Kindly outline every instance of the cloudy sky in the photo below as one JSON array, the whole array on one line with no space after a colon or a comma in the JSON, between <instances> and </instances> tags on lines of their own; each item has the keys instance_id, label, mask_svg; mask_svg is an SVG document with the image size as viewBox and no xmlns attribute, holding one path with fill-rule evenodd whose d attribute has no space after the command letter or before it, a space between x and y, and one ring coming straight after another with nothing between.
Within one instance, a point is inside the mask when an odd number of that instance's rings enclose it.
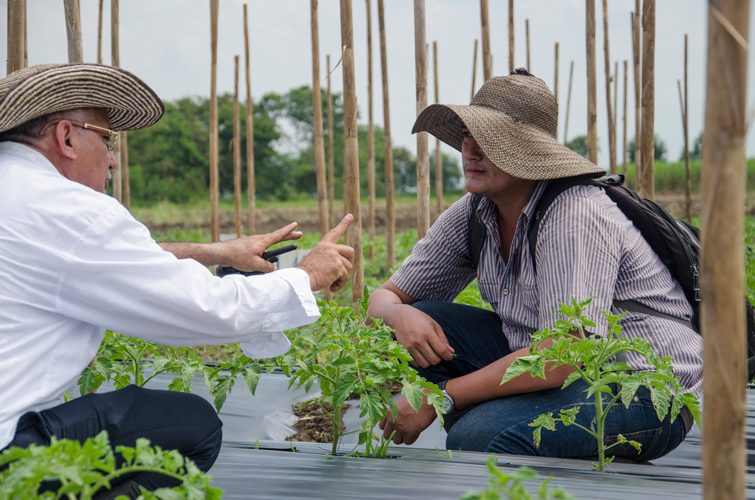
<instances>
[{"instance_id":1,"label":"cloudy sky","mask_svg":"<svg viewBox=\"0 0 755 500\"><path fill-rule=\"evenodd\" d=\"M165 100L210 93L210 37L209 0L120 0L120 65L141 77ZM244 62L243 4L248 3L250 32L252 93L254 100L271 91L282 93L292 88L313 83L309 0L220 0L218 56L218 92L233 92L233 56L239 54ZM683 143L677 80L683 78L684 35L689 33L689 104L690 144L703 129L707 31L707 2L703 0L657 0L655 130L668 145L670 161L678 159ZM530 70L553 88L555 80L555 42L560 44L558 91L560 106L559 140L563 140L570 62L575 61L568 132L570 138L586 133L585 1L579 0L516 0L515 5L515 66L526 66L525 19L530 19ZM427 42L437 41L441 103L468 103L471 93L474 39L480 39L476 80L478 88L482 80L480 8L478 0L426 0ZM385 0L388 52L388 68L393 142L415 151L417 139L409 133L416 114L413 1L409 0ZM29 64L67 62L66 37L62 1L28 0ZM634 104L630 13L635 7L635 0L609 0L610 65L619 60L619 148L623 129L623 60L629 60L628 141L634 137ZM367 122L367 0L353 0L353 14L357 95L361 123ZM332 66L340 58L341 46L339 0L319 0L320 51L322 86L326 89L326 55L330 53ZM489 14L494 75L508 73L508 1L490 0ZM597 19L599 164L608 168L608 160L602 2L596 1ZM81 0L84 60L96 63L97 49L98 0ZM377 0L372 0L372 25L374 121L383 124ZM105 0L103 60L110 63L110 1ZM755 55L748 60L748 110L753 108L755 81ZM339 67L331 76L332 91L342 91L342 74ZM747 136L747 156L755 156L755 133ZM430 65L429 102L436 102ZM6 20L7 0L0 0L0 16ZM6 53L6 36L0 36L0 51ZM751 11L750 32L755 24L755 9ZM243 76L240 94L245 94Z\"/></svg>"}]
</instances>

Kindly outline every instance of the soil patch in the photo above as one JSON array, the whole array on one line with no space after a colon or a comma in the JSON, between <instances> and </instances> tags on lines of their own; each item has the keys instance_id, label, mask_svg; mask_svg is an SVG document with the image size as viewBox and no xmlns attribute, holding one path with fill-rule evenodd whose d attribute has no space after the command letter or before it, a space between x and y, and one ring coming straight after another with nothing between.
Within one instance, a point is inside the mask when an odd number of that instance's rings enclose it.
<instances>
[{"instance_id":1,"label":"soil patch","mask_svg":"<svg viewBox=\"0 0 755 500\"><path fill-rule=\"evenodd\" d=\"M326 443L332 443L334 438L333 425L330 419L323 409L318 403L313 401L302 407L294 404L293 411L298 418L297 422L292 426L299 432L285 439L292 441ZM345 425L342 419L340 425L341 431L345 430ZM332 412L332 406L326 404L325 406L329 412ZM345 405L344 408L349 408L351 405Z\"/></svg>"}]
</instances>

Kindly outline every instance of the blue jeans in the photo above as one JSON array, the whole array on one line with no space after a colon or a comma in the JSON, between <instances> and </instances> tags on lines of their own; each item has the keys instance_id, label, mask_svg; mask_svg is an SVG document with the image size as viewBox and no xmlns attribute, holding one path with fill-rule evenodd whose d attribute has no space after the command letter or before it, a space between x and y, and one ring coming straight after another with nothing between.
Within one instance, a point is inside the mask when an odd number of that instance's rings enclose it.
<instances>
[{"instance_id":1,"label":"blue jeans","mask_svg":"<svg viewBox=\"0 0 755 500\"><path fill-rule=\"evenodd\" d=\"M99 394L88 394L52 408L38 412L29 412L21 416L13 441L7 446L27 447L31 444L49 445L51 436L61 439L69 439L82 442L104 430L108 431L110 443L113 448L119 445L134 446L137 438L148 438L153 446L159 446L165 450L176 450L193 461L203 471L208 471L219 454L222 440L222 424L211 404L199 396L178 392L146 389L131 385L116 391ZM155 473L139 473L129 478L122 476L112 484L128 479L136 481L150 490L178 485L177 481L164 475ZM57 487L49 484L47 489Z\"/></svg>"},{"instance_id":2,"label":"blue jeans","mask_svg":"<svg viewBox=\"0 0 755 500\"><path fill-rule=\"evenodd\" d=\"M560 410L580 406L576 422L589 429L596 415L594 398L586 398L586 383L578 381L563 389L557 388L501 398L482 403L465 412L449 430L446 444L449 449L557 457L594 457L598 453L596 440L585 431L575 426L566 427L557 422L556 433L543 429L540 447L535 446L533 440L533 428L528 425L540 415L551 411L557 417ZM501 321L496 313L473 307L445 302L425 301L415 303L414 307L426 313L439 323L456 354L455 359L417 371L424 377L434 383L468 374L493 362L511 352L501 329ZM627 443L610 448L607 454L643 461L661 457L676 448L686 437L684 423L679 417L671 424L669 414L660 422L650 399L649 391L643 387L639 389L628 409L619 403L612 406L605 421L605 445L615 444L619 434L642 445L639 452Z\"/></svg>"}]
</instances>

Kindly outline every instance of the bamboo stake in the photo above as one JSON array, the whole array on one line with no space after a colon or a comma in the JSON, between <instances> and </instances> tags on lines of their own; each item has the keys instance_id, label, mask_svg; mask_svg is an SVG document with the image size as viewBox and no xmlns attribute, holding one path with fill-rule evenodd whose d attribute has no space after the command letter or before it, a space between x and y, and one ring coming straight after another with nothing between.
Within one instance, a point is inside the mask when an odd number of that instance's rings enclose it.
<instances>
[{"instance_id":1,"label":"bamboo stake","mask_svg":"<svg viewBox=\"0 0 755 500\"><path fill-rule=\"evenodd\" d=\"M527 70L531 72L530 47L530 38L529 23L529 19L526 19L525 25L526 35L526 52Z\"/></svg>"},{"instance_id":2,"label":"bamboo stake","mask_svg":"<svg viewBox=\"0 0 755 500\"><path fill-rule=\"evenodd\" d=\"M328 131L328 186L329 190L328 201L328 219L332 228L336 225L334 210L335 194L334 159L333 115L331 89L331 76L330 55L326 55L327 71L327 109Z\"/></svg>"},{"instance_id":3,"label":"bamboo stake","mask_svg":"<svg viewBox=\"0 0 755 500\"><path fill-rule=\"evenodd\" d=\"M476 78L477 60L478 40L476 38L474 42L473 63L472 80L471 93L470 102L473 98L475 93L476 84L475 80Z\"/></svg>"},{"instance_id":4,"label":"bamboo stake","mask_svg":"<svg viewBox=\"0 0 755 500\"><path fill-rule=\"evenodd\" d=\"M482 40L483 75L485 82L492 77L492 60L490 42L490 34L489 17L488 0L480 0L481 20Z\"/></svg>"},{"instance_id":5,"label":"bamboo stake","mask_svg":"<svg viewBox=\"0 0 755 500\"><path fill-rule=\"evenodd\" d=\"M641 49L639 41L640 25L639 9L631 15L632 19L632 35L633 57L634 73L635 107L635 146L634 151L635 179L634 186L638 195L643 196L641 181L641 153L640 149L641 127L641 74L640 61ZM638 5L640 0L637 0Z\"/></svg>"},{"instance_id":6,"label":"bamboo stake","mask_svg":"<svg viewBox=\"0 0 755 500\"><path fill-rule=\"evenodd\" d=\"M126 132L119 132L119 138L115 149L114 154L118 161L112 175L113 197L121 203L123 200L123 158L121 153L123 144L123 136ZM119 0L111 0L111 64L116 67L120 66L119 59Z\"/></svg>"},{"instance_id":7,"label":"bamboo stake","mask_svg":"<svg viewBox=\"0 0 755 500\"><path fill-rule=\"evenodd\" d=\"M417 117L427 106L427 56L426 47L425 0L414 0L415 62L416 92L416 107ZM429 195L430 193L429 170L428 134L424 132L417 133L417 225L418 239L423 239L430 225ZM483 50L486 43L483 42ZM487 4L487 0L483 0Z\"/></svg>"},{"instance_id":8,"label":"bamboo stake","mask_svg":"<svg viewBox=\"0 0 755 500\"><path fill-rule=\"evenodd\" d=\"M615 61L615 70L613 75L614 85L613 111L614 127L614 134L613 136L617 154L618 154L617 146L616 142L618 133L618 88L619 70L618 61Z\"/></svg>"},{"instance_id":9,"label":"bamboo stake","mask_svg":"<svg viewBox=\"0 0 755 500\"><path fill-rule=\"evenodd\" d=\"M559 92L558 94L559 78L559 42L555 42L555 54L554 61L555 59L554 68L554 96L558 104L558 98Z\"/></svg>"},{"instance_id":10,"label":"bamboo stake","mask_svg":"<svg viewBox=\"0 0 755 500\"><path fill-rule=\"evenodd\" d=\"M97 63L102 65L102 38L103 20L104 0L99 0L98 30L97 55Z\"/></svg>"},{"instance_id":11,"label":"bamboo stake","mask_svg":"<svg viewBox=\"0 0 755 500\"><path fill-rule=\"evenodd\" d=\"M568 143L568 126L570 110L570 105L573 79L574 61L572 60L570 64L570 72L568 90L567 97L567 101L565 121L564 130L564 144L567 145Z\"/></svg>"},{"instance_id":12,"label":"bamboo stake","mask_svg":"<svg viewBox=\"0 0 755 500\"><path fill-rule=\"evenodd\" d=\"M375 233L375 159L374 136L373 109L373 83L372 60L372 40L371 17L371 0L366 0L367 20L368 80L368 200L369 204L368 209L368 213L369 257L370 261L374 263L375 253L374 245Z\"/></svg>"},{"instance_id":13,"label":"bamboo stake","mask_svg":"<svg viewBox=\"0 0 755 500\"><path fill-rule=\"evenodd\" d=\"M77 0L64 0L64 7L68 45L68 63L83 63L83 52L81 30L80 14Z\"/></svg>"},{"instance_id":14,"label":"bamboo stake","mask_svg":"<svg viewBox=\"0 0 755 500\"><path fill-rule=\"evenodd\" d=\"M611 75L609 47L608 12L607 0L602 0L603 10L604 46L605 78L606 82L607 119L609 146L609 156L610 174L617 174L616 157L615 126L612 101L611 96Z\"/></svg>"},{"instance_id":15,"label":"bamboo stake","mask_svg":"<svg viewBox=\"0 0 755 500\"><path fill-rule=\"evenodd\" d=\"M691 209L691 186L690 167L689 144L688 113L688 35L685 33L684 67L684 130L685 164L686 188L686 211L688 221L691 221L692 216Z\"/></svg>"},{"instance_id":16,"label":"bamboo stake","mask_svg":"<svg viewBox=\"0 0 755 500\"><path fill-rule=\"evenodd\" d=\"M642 56L642 100L641 147L641 180L643 196L649 199L654 200L654 79L655 65L654 61L655 49L655 0L643 0L643 33Z\"/></svg>"},{"instance_id":17,"label":"bamboo stake","mask_svg":"<svg viewBox=\"0 0 755 500\"><path fill-rule=\"evenodd\" d=\"M677 80L680 105L683 131L684 147L683 154L685 162L685 216L687 221L691 221L691 187L689 169L689 159L687 119L686 96L682 89L682 85L681 80Z\"/></svg>"},{"instance_id":18,"label":"bamboo stake","mask_svg":"<svg viewBox=\"0 0 755 500\"><path fill-rule=\"evenodd\" d=\"M313 105L314 133L315 164L320 222L320 231L323 236L328 232L329 226L327 204L327 192L324 147L324 138L322 114L322 95L320 84L319 41L318 4L318 0L310 0L311 14L312 61L313 95L312 93Z\"/></svg>"},{"instance_id":19,"label":"bamboo stake","mask_svg":"<svg viewBox=\"0 0 755 500\"><path fill-rule=\"evenodd\" d=\"M28 67L28 26L26 12L26 0L23 0L23 8L24 16L23 21L24 45L23 54L24 52L23 59L23 66L24 68Z\"/></svg>"},{"instance_id":20,"label":"bamboo stake","mask_svg":"<svg viewBox=\"0 0 755 500\"><path fill-rule=\"evenodd\" d=\"M348 230L348 242L354 249L354 263L352 275L352 305L356 308L359 299L363 298L364 278L362 244L362 230L360 200L359 167L357 125L357 115L355 83L352 9L351 0L341 0L340 4L341 22L341 44L343 48L343 92L344 114L344 136L345 140L344 149L344 196L348 212L353 214L354 219Z\"/></svg>"},{"instance_id":21,"label":"bamboo stake","mask_svg":"<svg viewBox=\"0 0 755 500\"><path fill-rule=\"evenodd\" d=\"M210 107L210 135L209 139L210 147L210 187L211 209L211 237L213 243L219 241L219 180L218 163L219 159L218 144L217 82L217 50L218 28L218 16L219 0L210 0L211 47L211 84Z\"/></svg>"},{"instance_id":22,"label":"bamboo stake","mask_svg":"<svg viewBox=\"0 0 755 500\"><path fill-rule=\"evenodd\" d=\"M597 153L597 80L596 57L596 39L595 0L586 0L586 49L587 71L587 118L588 140L588 160L597 164L598 160Z\"/></svg>"},{"instance_id":23,"label":"bamboo stake","mask_svg":"<svg viewBox=\"0 0 755 500\"><path fill-rule=\"evenodd\" d=\"M437 211L439 216L443 210L443 176L442 167L441 146L440 139L436 138L436 170L435 174ZM439 104L439 88L438 69L437 64L438 60L437 53L437 41L433 41L434 73L435 103Z\"/></svg>"},{"instance_id":24,"label":"bamboo stake","mask_svg":"<svg viewBox=\"0 0 755 500\"><path fill-rule=\"evenodd\" d=\"M235 219L235 224L237 237L242 237L241 210L241 177L240 124L239 95L239 55L234 55L234 90L233 113L233 161L234 183Z\"/></svg>"},{"instance_id":25,"label":"bamboo stake","mask_svg":"<svg viewBox=\"0 0 755 500\"><path fill-rule=\"evenodd\" d=\"M514 35L514 0L509 0L508 20L509 34L509 72L511 73L515 70L514 47L515 38Z\"/></svg>"},{"instance_id":26,"label":"bamboo stake","mask_svg":"<svg viewBox=\"0 0 755 500\"><path fill-rule=\"evenodd\" d=\"M392 151L389 97L386 32L384 16L384 0L378 0L378 12L381 53L381 66L383 98L384 132L384 144L386 199L386 230L387 264L388 269L395 267L395 226L394 203L393 156Z\"/></svg>"},{"instance_id":27,"label":"bamboo stake","mask_svg":"<svg viewBox=\"0 0 755 500\"><path fill-rule=\"evenodd\" d=\"M26 23L26 4L25 0L8 0L7 9L7 74L24 68L24 58L25 38L24 27Z\"/></svg>"},{"instance_id":28,"label":"bamboo stake","mask_svg":"<svg viewBox=\"0 0 755 500\"><path fill-rule=\"evenodd\" d=\"M745 151L749 8L749 0L710 0L708 14L707 82L702 167L702 196L703 201L701 251L702 281L707 289L701 305L701 331L704 341L705 374L703 388L705 395L702 459L703 479L703 498L721 500L745 499L745 420L746 410L745 387L746 359L744 293L744 217L746 173Z\"/></svg>"},{"instance_id":29,"label":"bamboo stake","mask_svg":"<svg viewBox=\"0 0 755 500\"><path fill-rule=\"evenodd\" d=\"M628 94L627 90L628 76L628 60L623 60L624 72L624 78L623 111L623 135L622 172L626 178L627 172L627 112Z\"/></svg>"},{"instance_id":30,"label":"bamboo stake","mask_svg":"<svg viewBox=\"0 0 755 500\"><path fill-rule=\"evenodd\" d=\"M250 50L247 11L247 4L243 4L245 47L246 85L246 141L247 179L247 189L249 220L249 227L250 235L256 234L256 185L254 155L254 137L253 114L253 103L251 93L250 60Z\"/></svg>"}]
</instances>

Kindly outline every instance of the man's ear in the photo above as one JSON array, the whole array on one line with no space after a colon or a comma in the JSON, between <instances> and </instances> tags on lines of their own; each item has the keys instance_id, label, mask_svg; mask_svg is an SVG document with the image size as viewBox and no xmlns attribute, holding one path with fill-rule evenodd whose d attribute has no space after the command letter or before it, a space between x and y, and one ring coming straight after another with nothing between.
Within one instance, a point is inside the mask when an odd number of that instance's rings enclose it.
<instances>
[{"instance_id":1,"label":"man's ear","mask_svg":"<svg viewBox=\"0 0 755 500\"><path fill-rule=\"evenodd\" d=\"M55 146L59 154L70 160L77 160L78 141L78 137L74 130L74 127L68 122L64 120L57 124L54 130L54 136Z\"/></svg>"}]
</instances>

